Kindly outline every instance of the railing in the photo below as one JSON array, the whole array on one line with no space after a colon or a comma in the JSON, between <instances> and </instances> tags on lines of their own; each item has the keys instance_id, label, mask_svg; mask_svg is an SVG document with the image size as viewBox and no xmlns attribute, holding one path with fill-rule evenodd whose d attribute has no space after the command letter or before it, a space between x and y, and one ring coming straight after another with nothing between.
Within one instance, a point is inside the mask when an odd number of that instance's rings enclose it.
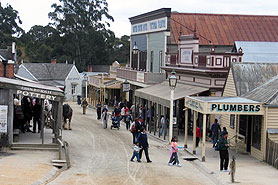
<instances>
[{"instance_id":1,"label":"railing","mask_svg":"<svg viewBox=\"0 0 278 185\"><path fill-rule=\"evenodd\" d=\"M159 83L163 82L166 78L166 74L164 73L156 73L141 71L134 70L129 68L118 68L117 71L117 78L127 79L128 80L135 81L143 83L148 83L146 84L153 83Z\"/></svg>"},{"instance_id":2,"label":"railing","mask_svg":"<svg viewBox=\"0 0 278 185\"><path fill-rule=\"evenodd\" d=\"M68 170L71 166L69 154L68 149L69 145L66 141L62 141L62 140L58 138L57 140L59 145L59 160L63 159L62 158L62 153L64 149L65 157Z\"/></svg>"}]
</instances>

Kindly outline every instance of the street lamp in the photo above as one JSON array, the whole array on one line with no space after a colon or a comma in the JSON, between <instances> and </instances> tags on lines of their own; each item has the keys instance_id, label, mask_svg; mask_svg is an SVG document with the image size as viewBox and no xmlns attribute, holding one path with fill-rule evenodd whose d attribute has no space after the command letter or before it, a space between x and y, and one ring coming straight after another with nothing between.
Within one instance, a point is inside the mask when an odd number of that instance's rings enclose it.
<instances>
[{"instance_id":1,"label":"street lamp","mask_svg":"<svg viewBox=\"0 0 278 185\"><path fill-rule=\"evenodd\" d=\"M87 87L88 85L88 77L86 73L84 77L85 79L85 96L87 102L88 89Z\"/></svg>"},{"instance_id":2,"label":"street lamp","mask_svg":"<svg viewBox=\"0 0 278 185\"><path fill-rule=\"evenodd\" d=\"M135 42L133 47L133 51L134 57L133 56L134 61L133 62L133 67L135 63L135 56L136 54L138 58L137 63L136 69L140 70L139 69L139 62L140 58L138 57L140 57L139 52L139 50L136 44L136 42Z\"/></svg>"},{"instance_id":3,"label":"street lamp","mask_svg":"<svg viewBox=\"0 0 278 185\"><path fill-rule=\"evenodd\" d=\"M173 134L173 107L174 95L174 91L176 87L177 81L176 74L173 70L171 73L171 76L169 78L169 86L171 90L170 103L170 118L169 133L169 143L171 143L171 141Z\"/></svg>"}]
</instances>

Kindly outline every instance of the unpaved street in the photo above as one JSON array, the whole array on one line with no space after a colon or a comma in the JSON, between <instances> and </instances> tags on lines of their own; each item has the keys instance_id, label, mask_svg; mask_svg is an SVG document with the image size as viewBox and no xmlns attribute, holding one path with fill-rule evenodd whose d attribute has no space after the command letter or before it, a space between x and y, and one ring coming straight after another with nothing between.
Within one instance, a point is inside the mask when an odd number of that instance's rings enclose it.
<instances>
[{"instance_id":1,"label":"unpaved street","mask_svg":"<svg viewBox=\"0 0 278 185\"><path fill-rule=\"evenodd\" d=\"M152 163L147 163L143 153L142 163L130 162L133 150L132 143L132 137L129 131L127 131L122 125L120 130L103 129L102 123L96 119L96 113L92 110L87 110L87 114L83 116L81 107L76 104L70 103L74 111L72 127L73 131L63 131L63 139L69 142L70 146L70 153L72 166L69 170L65 171L49 184L54 185L67 185L74 184L78 185L83 184L101 185L144 184L154 185L183 184L188 184L192 185L197 184L214 184L211 180L205 176L190 163L179 158L183 166L181 168L174 166L168 166L169 154L168 146L149 137L150 148L149 151Z\"/></svg>"}]
</instances>

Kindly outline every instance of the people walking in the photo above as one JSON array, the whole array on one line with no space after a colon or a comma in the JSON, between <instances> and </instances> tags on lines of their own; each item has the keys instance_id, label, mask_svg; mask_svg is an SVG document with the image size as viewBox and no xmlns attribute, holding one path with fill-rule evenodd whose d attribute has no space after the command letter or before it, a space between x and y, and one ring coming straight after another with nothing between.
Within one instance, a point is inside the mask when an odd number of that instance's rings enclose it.
<instances>
[{"instance_id":1,"label":"people walking","mask_svg":"<svg viewBox=\"0 0 278 185\"><path fill-rule=\"evenodd\" d=\"M163 115L162 114L160 122L161 126L160 135L161 137L163 135L166 124L165 123L165 119Z\"/></svg>"},{"instance_id":2,"label":"people walking","mask_svg":"<svg viewBox=\"0 0 278 185\"><path fill-rule=\"evenodd\" d=\"M104 126L104 130L105 129L107 128L108 118L108 113L107 109L104 109L104 110L102 114L102 118Z\"/></svg>"},{"instance_id":3,"label":"people walking","mask_svg":"<svg viewBox=\"0 0 278 185\"><path fill-rule=\"evenodd\" d=\"M132 120L130 113L128 112L126 116L125 116L126 130L129 130L130 128L130 123Z\"/></svg>"},{"instance_id":4,"label":"people walking","mask_svg":"<svg viewBox=\"0 0 278 185\"><path fill-rule=\"evenodd\" d=\"M138 162L141 162L139 154L139 152L141 149L139 145L139 142L136 142L136 144L134 144L134 149L133 154L130 161L133 162L135 162L132 160L136 157Z\"/></svg>"},{"instance_id":5,"label":"people walking","mask_svg":"<svg viewBox=\"0 0 278 185\"><path fill-rule=\"evenodd\" d=\"M118 126L119 128L120 126L120 121L121 119L120 118L121 110L119 105L117 105L114 110L114 116L117 122Z\"/></svg>"},{"instance_id":6,"label":"people walking","mask_svg":"<svg viewBox=\"0 0 278 185\"><path fill-rule=\"evenodd\" d=\"M227 142L228 133L226 132L224 132L220 139L218 144L219 146L220 162L220 171L228 172L229 156L228 147L229 149L228 140Z\"/></svg>"},{"instance_id":7,"label":"people walking","mask_svg":"<svg viewBox=\"0 0 278 185\"><path fill-rule=\"evenodd\" d=\"M130 132L132 133L133 139L133 144L135 144L137 133L136 135L137 131L135 126L135 122L133 122L130 127Z\"/></svg>"},{"instance_id":8,"label":"people walking","mask_svg":"<svg viewBox=\"0 0 278 185\"><path fill-rule=\"evenodd\" d=\"M101 118L101 105L100 101L97 105L97 119L100 120Z\"/></svg>"},{"instance_id":9,"label":"people walking","mask_svg":"<svg viewBox=\"0 0 278 185\"><path fill-rule=\"evenodd\" d=\"M135 134L136 139L140 133L143 126L143 124L142 119L138 119L140 118L136 119L135 124L135 130L136 128Z\"/></svg>"},{"instance_id":10,"label":"people walking","mask_svg":"<svg viewBox=\"0 0 278 185\"><path fill-rule=\"evenodd\" d=\"M82 106L83 110L83 114L86 114L86 109L88 105L88 101L87 103L86 99L83 99L81 106Z\"/></svg>"},{"instance_id":11,"label":"people walking","mask_svg":"<svg viewBox=\"0 0 278 185\"><path fill-rule=\"evenodd\" d=\"M147 111L147 118L146 123L146 127L149 131L149 127L151 116L151 111L149 108Z\"/></svg>"},{"instance_id":12,"label":"people walking","mask_svg":"<svg viewBox=\"0 0 278 185\"><path fill-rule=\"evenodd\" d=\"M170 155L170 159L168 164L169 166L176 165L179 167L181 167L182 166L179 161L178 158L178 153L177 138L175 137L173 137L171 141L171 146Z\"/></svg>"},{"instance_id":13,"label":"people walking","mask_svg":"<svg viewBox=\"0 0 278 185\"><path fill-rule=\"evenodd\" d=\"M217 141L219 137L219 133L221 132L221 129L217 119L215 119L215 120L211 127L212 134L212 138L213 146L214 148L214 146Z\"/></svg>"},{"instance_id":14,"label":"people walking","mask_svg":"<svg viewBox=\"0 0 278 185\"><path fill-rule=\"evenodd\" d=\"M40 133L41 129L41 117L42 107L39 99L35 99L35 105L33 107L33 115L34 113L33 120L33 133L36 133L36 129L38 125L38 133Z\"/></svg>"},{"instance_id":15,"label":"people walking","mask_svg":"<svg viewBox=\"0 0 278 185\"><path fill-rule=\"evenodd\" d=\"M146 157L147 163L151 163L152 162L149 157L148 150L149 147L148 140L146 132L146 130L143 126L142 132L138 135L137 142L139 142L140 147L142 148L139 153L140 159L142 158L142 152L144 151Z\"/></svg>"},{"instance_id":16,"label":"people walking","mask_svg":"<svg viewBox=\"0 0 278 185\"><path fill-rule=\"evenodd\" d=\"M196 131L196 147L198 147L201 135L201 130L199 126L197 124Z\"/></svg>"}]
</instances>

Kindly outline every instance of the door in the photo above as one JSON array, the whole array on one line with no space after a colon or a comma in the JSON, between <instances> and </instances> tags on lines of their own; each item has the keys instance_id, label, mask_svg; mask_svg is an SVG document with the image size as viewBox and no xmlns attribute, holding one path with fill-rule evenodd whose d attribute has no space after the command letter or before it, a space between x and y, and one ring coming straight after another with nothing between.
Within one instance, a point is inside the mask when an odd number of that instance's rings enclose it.
<instances>
[{"instance_id":1,"label":"door","mask_svg":"<svg viewBox=\"0 0 278 185\"><path fill-rule=\"evenodd\" d=\"M247 123L247 128L246 143L246 150L247 152L251 152L251 147L252 131L252 124L253 116L247 116L248 124Z\"/></svg>"}]
</instances>

